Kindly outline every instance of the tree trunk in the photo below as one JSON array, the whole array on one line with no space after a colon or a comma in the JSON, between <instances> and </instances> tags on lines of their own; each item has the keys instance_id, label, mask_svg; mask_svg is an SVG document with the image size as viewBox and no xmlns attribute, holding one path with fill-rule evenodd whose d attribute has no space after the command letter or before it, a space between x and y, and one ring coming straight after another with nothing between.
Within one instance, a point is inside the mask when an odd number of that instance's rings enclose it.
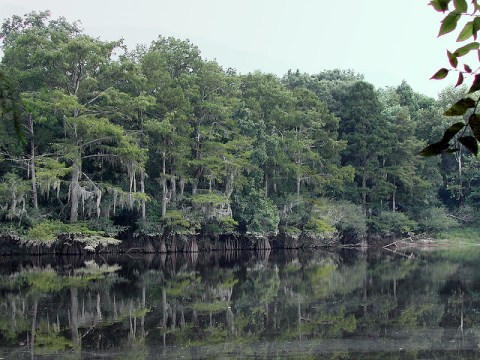
<instances>
[{"instance_id":1,"label":"tree trunk","mask_svg":"<svg viewBox=\"0 0 480 360\"><path fill-rule=\"evenodd\" d=\"M197 242L195 238L191 238L188 242L184 250L186 252L195 253L193 252L198 252L199 250Z\"/></svg>"},{"instance_id":2,"label":"tree trunk","mask_svg":"<svg viewBox=\"0 0 480 360\"><path fill-rule=\"evenodd\" d=\"M167 189L166 180L163 176L161 181L162 187L162 211L161 213L162 217L165 217L167 208Z\"/></svg>"},{"instance_id":3,"label":"tree trunk","mask_svg":"<svg viewBox=\"0 0 480 360\"><path fill-rule=\"evenodd\" d=\"M367 214L367 178L364 170L362 177L362 206L364 213L365 217Z\"/></svg>"},{"instance_id":4,"label":"tree trunk","mask_svg":"<svg viewBox=\"0 0 480 360\"><path fill-rule=\"evenodd\" d=\"M175 203L177 195L176 194L177 190L176 189L176 177L173 175L171 175L170 185L171 187L171 198Z\"/></svg>"},{"instance_id":5,"label":"tree trunk","mask_svg":"<svg viewBox=\"0 0 480 360\"><path fill-rule=\"evenodd\" d=\"M166 154L167 153L163 152L162 171L162 181L161 179L162 186L162 217L165 217L166 213L167 203L167 192L166 173Z\"/></svg>"},{"instance_id":6,"label":"tree trunk","mask_svg":"<svg viewBox=\"0 0 480 360\"><path fill-rule=\"evenodd\" d=\"M71 329L72 335L72 340L74 344L74 346L78 346L80 343L79 329L78 308L78 289L75 287L71 287L70 290L71 295L70 322Z\"/></svg>"},{"instance_id":7,"label":"tree trunk","mask_svg":"<svg viewBox=\"0 0 480 360\"><path fill-rule=\"evenodd\" d=\"M392 196L392 211L395 212L396 210L396 190L394 190Z\"/></svg>"},{"instance_id":8,"label":"tree trunk","mask_svg":"<svg viewBox=\"0 0 480 360\"><path fill-rule=\"evenodd\" d=\"M273 192L276 193L277 193L277 188L276 175L276 171L277 170L273 169Z\"/></svg>"},{"instance_id":9,"label":"tree trunk","mask_svg":"<svg viewBox=\"0 0 480 360\"><path fill-rule=\"evenodd\" d=\"M144 199L142 199L141 205L141 209L142 221L145 221L146 219L146 203ZM143 170L141 173L141 180L140 178L141 184L140 182L141 192L143 194L145 194L145 174Z\"/></svg>"},{"instance_id":10,"label":"tree trunk","mask_svg":"<svg viewBox=\"0 0 480 360\"><path fill-rule=\"evenodd\" d=\"M146 287L144 284L142 287L142 310L145 310L146 308ZM142 338L144 338L146 334L145 331L145 315L142 315L141 320L141 334Z\"/></svg>"},{"instance_id":11,"label":"tree trunk","mask_svg":"<svg viewBox=\"0 0 480 360\"><path fill-rule=\"evenodd\" d=\"M196 178L192 180L192 195L196 195L198 186L198 178L197 180Z\"/></svg>"},{"instance_id":12,"label":"tree trunk","mask_svg":"<svg viewBox=\"0 0 480 360\"><path fill-rule=\"evenodd\" d=\"M35 146L34 135L33 120L32 115L29 115L28 122L28 127L30 134L30 162L29 167L31 179L32 191L32 204L34 209L38 209L38 199L37 184L36 177L35 154Z\"/></svg>"},{"instance_id":13,"label":"tree trunk","mask_svg":"<svg viewBox=\"0 0 480 360\"><path fill-rule=\"evenodd\" d=\"M164 332L167 327L168 314L167 313L167 308L166 291L164 287L162 287L162 328Z\"/></svg>"},{"instance_id":14,"label":"tree trunk","mask_svg":"<svg viewBox=\"0 0 480 360\"><path fill-rule=\"evenodd\" d=\"M230 198L233 192L234 186L235 174L232 172L231 172L228 177L226 181L225 190L225 196L228 198Z\"/></svg>"},{"instance_id":15,"label":"tree trunk","mask_svg":"<svg viewBox=\"0 0 480 360\"><path fill-rule=\"evenodd\" d=\"M265 197L268 197L268 188L269 184L268 179L268 174L265 170L264 173L264 187Z\"/></svg>"},{"instance_id":16,"label":"tree trunk","mask_svg":"<svg viewBox=\"0 0 480 360\"><path fill-rule=\"evenodd\" d=\"M459 150L456 155L456 158L458 166L458 176L459 196L459 200L461 206L463 203L463 176L463 171L462 152L462 146L459 146Z\"/></svg>"},{"instance_id":17,"label":"tree trunk","mask_svg":"<svg viewBox=\"0 0 480 360\"><path fill-rule=\"evenodd\" d=\"M80 161L78 158L73 165L73 167L70 188L70 200L71 204L70 217L70 223L74 223L78 221L78 210L80 190L80 186L79 181L81 172Z\"/></svg>"},{"instance_id":18,"label":"tree trunk","mask_svg":"<svg viewBox=\"0 0 480 360\"><path fill-rule=\"evenodd\" d=\"M183 178L180 178L179 184L180 186L180 197L182 198L184 193L185 181Z\"/></svg>"},{"instance_id":19,"label":"tree trunk","mask_svg":"<svg viewBox=\"0 0 480 360\"><path fill-rule=\"evenodd\" d=\"M35 341L37 322L37 313L38 303L36 299L34 302L32 314L32 318L31 335L31 358L34 359L34 353Z\"/></svg>"}]
</instances>

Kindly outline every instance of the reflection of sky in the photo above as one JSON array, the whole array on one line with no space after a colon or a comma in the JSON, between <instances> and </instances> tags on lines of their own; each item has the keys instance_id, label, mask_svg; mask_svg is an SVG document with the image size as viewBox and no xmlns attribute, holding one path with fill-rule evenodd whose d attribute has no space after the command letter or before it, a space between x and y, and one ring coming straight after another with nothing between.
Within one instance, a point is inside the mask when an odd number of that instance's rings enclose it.
<instances>
[{"instance_id":1,"label":"reflection of sky","mask_svg":"<svg viewBox=\"0 0 480 360\"><path fill-rule=\"evenodd\" d=\"M367 80L378 86L397 85L404 79L417 91L433 96L441 89L456 82L453 78L448 81L430 81L429 77L439 68L448 64L445 55L445 48L456 46L453 38L437 40L436 36L442 16L427 5L427 1L409 0L402 1L356 0L337 1L315 0L253 0L237 1L229 0L121 1L103 0L99 1L87 0L77 2L56 0L0 0L0 12L2 18L16 14L23 14L32 10L52 10L54 17L65 16L69 20L81 19L87 34L109 40L123 37L130 48L140 43L148 44L159 35L188 38L200 48L204 57L217 60L225 68L232 67L244 73L257 69L282 75L290 68L312 73L335 68L350 68L364 74Z\"/></svg>"}]
</instances>

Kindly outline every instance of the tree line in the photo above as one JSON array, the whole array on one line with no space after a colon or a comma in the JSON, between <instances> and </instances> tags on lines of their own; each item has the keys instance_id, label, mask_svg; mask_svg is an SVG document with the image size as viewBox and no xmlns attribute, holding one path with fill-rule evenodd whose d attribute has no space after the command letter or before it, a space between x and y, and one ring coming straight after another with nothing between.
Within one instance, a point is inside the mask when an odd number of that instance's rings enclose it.
<instances>
[{"instance_id":1,"label":"tree line","mask_svg":"<svg viewBox=\"0 0 480 360\"><path fill-rule=\"evenodd\" d=\"M425 159L418 155L424 146L442 136L444 127L452 120L442 114L466 94L466 88L445 89L436 100L415 92L405 81L395 87L377 89L360 74L350 70L327 70L314 75L290 70L282 77L260 72L241 74L202 57L199 49L189 41L160 36L148 46L139 45L131 51L120 41L104 41L85 34L78 23L70 23L63 18L53 19L46 10L4 20L0 34L3 44L1 70L17 90L20 105L17 113L1 109L0 212L3 233L13 232L47 241L61 232L116 234L120 232L183 238L193 235L204 235L217 240L222 236L244 234L256 239L280 234L293 239L303 238L320 245L339 238L349 240L371 234L386 235L425 231L437 231L461 222L475 223L479 173L476 159L459 151L433 159ZM16 134L12 119L22 128L23 142Z\"/></svg>"}]
</instances>

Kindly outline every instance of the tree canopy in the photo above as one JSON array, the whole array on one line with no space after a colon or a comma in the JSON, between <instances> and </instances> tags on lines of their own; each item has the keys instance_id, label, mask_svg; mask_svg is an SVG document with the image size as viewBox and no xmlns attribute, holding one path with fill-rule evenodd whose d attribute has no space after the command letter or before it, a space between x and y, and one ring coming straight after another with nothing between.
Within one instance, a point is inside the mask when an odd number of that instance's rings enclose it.
<instances>
[{"instance_id":1,"label":"tree canopy","mask_svg":"<svg viewBox=\"0 0 480 360\"><path fill-rule=\"evenodd\" d=\"M103 41L85 34L78 23L70 23L63 18L52 19L48 11L12 17L3 23L0 35L4 54L1 64L2 88L0 187L0 214L5 233L14 228L23 235L36 226L56 224L84 224L88 228L111 233L115 230L187 240L192 235L203 235L221 243L226 235L247 235L256 239L279 233L289 239L309 238L319 245L341 237L363 236L367 230L382 235L431 229L431 216L441 217L466 206L475 207L477 165L473 159L466 162L462 152L454 161L446 156L437 161L426 161L417 155L426 144L443 132L441 126L429 126L426 119L447 119L440 114L461 116L476 108L478 102L459 93L447 93L437 101L417 93L404 81L396 87L377 89L353 70L326 70L313 75L290 70L282 78L260 72L241 74L202 57L199 48L188 41L160 36L149 45L130 50L119 41ZM426 148L424 154L436 153L468 126L474 131L477 117L474 113L449 128L440 142ZM471 135L462 134L458 141L470 150L474 140L460 140ZM25 141L18 141L12 122L22 131ZM443 2L433 2L434 8L444 9ZM455 52L459 58L465 50Z\"/></svg>"}]
</instances>

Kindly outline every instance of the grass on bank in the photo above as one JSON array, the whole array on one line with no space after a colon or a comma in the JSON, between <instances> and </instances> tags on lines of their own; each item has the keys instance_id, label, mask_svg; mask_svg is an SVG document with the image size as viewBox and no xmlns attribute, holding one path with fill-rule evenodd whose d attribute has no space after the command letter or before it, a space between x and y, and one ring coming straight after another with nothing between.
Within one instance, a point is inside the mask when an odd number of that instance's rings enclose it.
<instances>
[{"instance_id":1,"label":"grass on bank","mask_svg":"<svg viewBox=\"0 0 480 360\"><path fill-rule=\"evenodd\" d=\"M449 245L456 246L480 246L480 226L475 227L457 227L446 230L439 233L435 237L436 239L447 242Z\"/></svg>"}]
</instances>

